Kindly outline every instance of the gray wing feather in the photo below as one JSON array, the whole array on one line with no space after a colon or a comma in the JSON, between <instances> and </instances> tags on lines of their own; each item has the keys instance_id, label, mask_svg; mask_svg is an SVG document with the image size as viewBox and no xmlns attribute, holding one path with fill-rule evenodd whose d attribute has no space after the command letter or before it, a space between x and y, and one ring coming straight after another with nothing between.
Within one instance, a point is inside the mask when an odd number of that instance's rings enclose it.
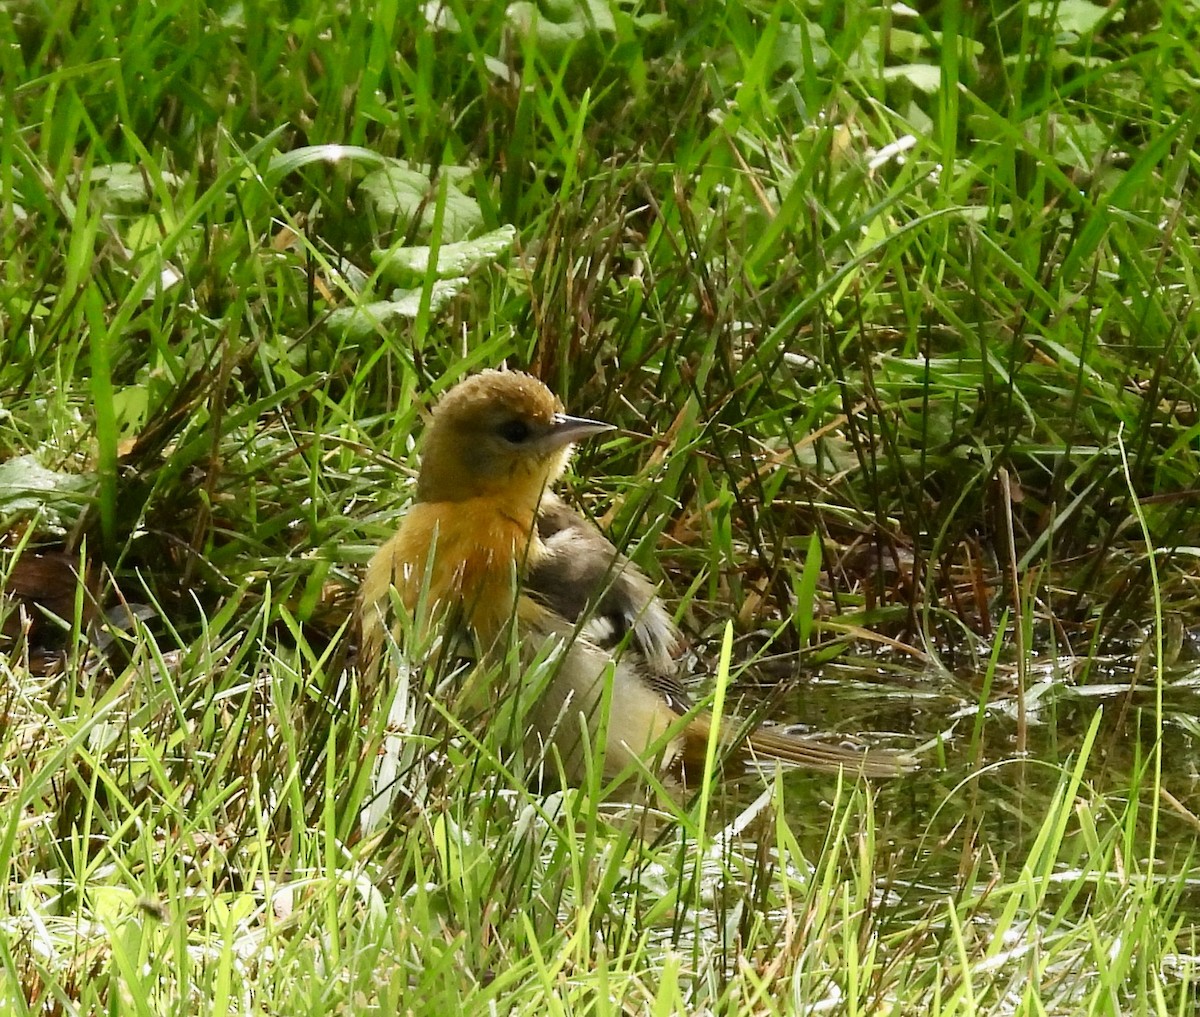
<instances>
[{"instance_id":1,"label":"gray wing feather","mask_svg":"<svg viewBox=\"0 0 1200 1017\"><path fill-rule=\"evenodd\" d=\"M656 676L673 677L677 668L676 658L681 642L680 634L649 579L593 525L552 494L546 496L539 512L538 531L548 553L531 568L525 580L525 590L546 607L575 625L584 619L583 633L594 643L606 649L613 649L627 640L644 660L645 668Z\"/></svg>"}]
</instances>

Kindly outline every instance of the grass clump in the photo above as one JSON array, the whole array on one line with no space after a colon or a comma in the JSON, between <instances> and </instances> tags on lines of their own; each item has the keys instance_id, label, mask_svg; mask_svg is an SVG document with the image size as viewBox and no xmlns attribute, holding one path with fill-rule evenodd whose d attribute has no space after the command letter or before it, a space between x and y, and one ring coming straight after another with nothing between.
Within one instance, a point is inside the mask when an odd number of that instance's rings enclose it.
<instances>
[{"instance_id":1,"label":"grass clump","mask_svg":"<svg viewBox=\"0 0 1200 1017\"><path fill-rule=\"evenodd\" d=\"M1028 4L915 11L873 4L458 4L362 8L301 2L284 5L8 5L0 14L0 831L0 1001L12 1013L330 1011L845 1012L1184 1012L1195 1002L1192 636L1196 472L1195 235L1195 5ZM380 748L401 735L385 710L332 709L355 576L407 501L422 407L468 372L503 362L536 370L574 410L619 424L619 436L581 452L567 491L654 575L694 640L696 678L711 678L727 621L735 621L731 693L773 697L773 716L922 749L929 764L913 778L874 786L794 774L740 775L691 804L613 805L589 788L539 795L510 779L489 726L445 727L443 780L360 838Z\"/></svg>"}]
</instances>

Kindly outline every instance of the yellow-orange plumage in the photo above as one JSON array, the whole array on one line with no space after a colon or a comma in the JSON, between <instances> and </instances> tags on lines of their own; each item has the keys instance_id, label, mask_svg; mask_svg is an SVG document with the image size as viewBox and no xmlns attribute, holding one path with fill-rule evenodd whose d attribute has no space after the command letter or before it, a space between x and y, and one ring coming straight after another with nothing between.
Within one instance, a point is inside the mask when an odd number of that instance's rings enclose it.
<instances>
[{"instance_id":1,"label":"yellow-orange plumage","mask_svg":"<svg viewBox=\"0 0 1200 1017\"><path fill-rule=\"evenodd\" d=\"M389 588L395 586L406 609L415 616L424 599L424 622L429 623L452 606L460 609L482 643L489 644L500 634L512 613L514 601L514 562L531 554L538 555L540 541L531 541L527 525L497 511L491 499L473 499L446 510L443 503L419 503L412 506L398 531L372 559L362 586L364 657L374 661L386 626L386 612L390 604Z\"/></svg>"}]
</instances>

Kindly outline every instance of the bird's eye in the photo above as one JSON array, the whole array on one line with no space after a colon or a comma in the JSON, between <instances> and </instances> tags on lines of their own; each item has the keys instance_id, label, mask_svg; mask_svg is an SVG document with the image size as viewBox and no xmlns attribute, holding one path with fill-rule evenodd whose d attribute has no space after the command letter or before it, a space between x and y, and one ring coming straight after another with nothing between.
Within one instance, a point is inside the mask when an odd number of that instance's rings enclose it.
<instances>
[{"instance_id":1,"label":"bird's eye","mask_svg":"<svg viewBox=\"0 0 1200 1017\"><path fill-rule=\"evenodd\" d=\"M508 442L514 444L521 444L530 437L530 428L524 420L514 419L506 422L498 428L499 435Z\"/></svg>"}]
</instances>

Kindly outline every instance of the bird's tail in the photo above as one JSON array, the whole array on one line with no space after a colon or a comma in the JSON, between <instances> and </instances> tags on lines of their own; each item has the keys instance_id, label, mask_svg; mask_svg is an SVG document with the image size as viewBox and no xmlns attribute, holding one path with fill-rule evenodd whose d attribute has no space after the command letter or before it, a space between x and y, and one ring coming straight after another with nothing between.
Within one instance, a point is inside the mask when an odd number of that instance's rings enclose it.
<instances>
[{"instance_id":1,"label":"bird's tail","mask_svg":"<svg viewBox=\"0 0 1200 1017\"><path fill-rule=\"evenodd\" d=\"M918 760L909 753L889 749L853 747L790 734L774 727L759 727L744 737L740 744L740 755L752 762L781 762L814 771L834 773L844 771L848 774L878 778L899 776L918 768ZM688 726L688 748L695 749L706 743L713 717L709 714L700 714ZM722 726L723 740L733 740L736 721L727 721Z\"/></svg>"}]
</instances>

